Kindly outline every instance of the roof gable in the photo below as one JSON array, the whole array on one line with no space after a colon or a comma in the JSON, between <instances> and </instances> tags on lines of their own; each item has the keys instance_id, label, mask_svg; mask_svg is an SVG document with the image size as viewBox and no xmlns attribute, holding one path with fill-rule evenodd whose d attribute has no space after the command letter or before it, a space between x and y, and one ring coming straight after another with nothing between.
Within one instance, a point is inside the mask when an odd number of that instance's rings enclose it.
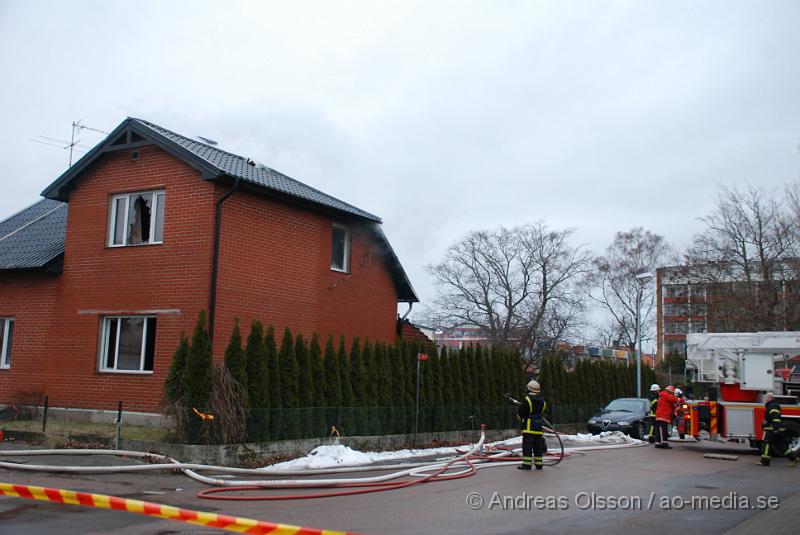
<instances>
[{"instance_id":1,"label":"roof gable","mask_svg":"<svg viewBox=\"0 0 800 535\"><path fill-rule=\"evenodd\" d=\"M298 202L310 208L330 212L339 216L363 221L372 226L375 238L380 246L395 285L399 302L418 302L417 297L404 270L380 226L381 219L376 216L300 182L264 165L256 164L247 158L227 152L209 144L183 136L142 119L127 118L100 143L92 149L44 190L41 194L48 199L67 202L70 191L90 164L105 153L153 144L183 161L200 172L203 179L212 180L227 177L243 181L257 191ZM63 233L59 251L63 252Z\"/></svg>"},{"instance_id":2,"label":"roof gable","mask_svg":"<svg viewBox=\"0 0 800 535\"><path fill-rule=\"evenodd\" d=\"M69 191L85 169L103 153L150 144L154 144L198 170L204 179L214 180L225 176L242 180L258 190L294 199L315 207L366 220L380 222L380 218L263 165L257 164L246 158L181 135L144 120L129 118L124 121L101 142L85 155L43 191L42 195L47 198L67 202Z\"/></svg>"}]
</instances>

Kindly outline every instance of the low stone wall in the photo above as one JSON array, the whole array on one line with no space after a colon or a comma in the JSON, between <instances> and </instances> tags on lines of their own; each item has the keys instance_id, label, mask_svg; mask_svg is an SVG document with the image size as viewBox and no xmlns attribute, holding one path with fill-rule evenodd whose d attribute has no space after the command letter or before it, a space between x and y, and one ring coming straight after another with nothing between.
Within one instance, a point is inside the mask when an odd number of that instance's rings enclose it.
<instances>
[{"instance_id":1,"label":"low stone wall","mask_svg":"<svg viewBox=\"0 0 800 535\"><path fill-rule=\"evenodd\" d=\"M250 465L262 460L266 461L277 457L292 458L306 455L317 446L334 443L334 438L320 438L226 445L190 445L134 440L128 440L121 438L120 448L126 450L160 453L182 462L232 466ZM413 440L413 434L394 435L339 437L339 443L360 451L385 451L409 448ZM473 442L479 439L479 431L454 431L437 433L418 433L417 444L421 446L437 442ZM486 435L487 442L501 440L519 435L519 430L487 430Z\"/></svg>"},{"instance_id":2,"label":"low stone wall","mask_svg":"<svg viewBox=\"0 0 800 535\"><path fill-rule=\"evenodd\" d=\"M48 419L59 420L67 420L97 423L115 423L119 412L112 410L69 408L50 406L48 410ZM169 421L164 415L157 413L128 412L122 411L122 425L131 425L145 427L163 427L169 425ZM36 419L42 419L44 411L44 407L40 405L20 405L17 410L26 412ZM0 405L0 411L7 409L9 405Z\"/></svg>"}]
</instances>

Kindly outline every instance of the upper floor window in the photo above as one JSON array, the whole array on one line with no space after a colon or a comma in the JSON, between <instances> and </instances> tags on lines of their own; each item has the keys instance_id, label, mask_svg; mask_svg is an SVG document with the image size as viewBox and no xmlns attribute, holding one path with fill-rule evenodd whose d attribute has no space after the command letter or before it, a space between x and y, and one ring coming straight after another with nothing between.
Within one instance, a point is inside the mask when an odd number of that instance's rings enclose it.
<instances>
[{"instance_id":1,"label":"upper floor window","mask_svg":"<svg viewBox=\"0 0 800 535\"><path fill-rule=\"evenodd\" d=\"M11 361L11 353L13 332L14 318L0 318L0 368L9 368Z\"/></svg>"},{"instance_id":2,"label":"upper floor window","mask_svg":"<svg viewBox=\"0 0 800 535\"><path fill-rule=\"evenodd\" d=\"M683 297L688 295L688 287L684 285L669 285L665 287L665 297Z\"/></svg>"},{"instance_id":3,"label":"upper floor window","mask_svg":"<svg viewBox=\"0 0 800 535\"><path fill-rule=\"evenodd\" d=\"M111 198L111 203L109 227L109 246L124 246L163 243L165 191L151 191L139 193L116 195Z\"/></svg>"},{"instance_id":4,"label":"upper floor window","mask_svg":"<svg viewBox=\"0 0 800 535\"><path fill-rule=\"evenodd\" d=\"M705 298L706 296L706 291L707 293L706 287L697 285L692 285L691 288L691 293L692 297L697 298Z\"/></svg>"},{"instance_id":5,"label":"upper floor window","mask_svg":"<svg viewBox=\"0 0 800 535\"><path fill-rule=\"evenodd\" d=\"M350 233L347 227L334 223L332 231L332 250L331 269L336 271L349 272L350 242Z\"/></svg>"},{"instance_id":6,"label":"upper floor window","mask_svg":"<svg viewBox=\"0 0 800 535\"><path fill-rule=\"evenodd\" d=\"M685 334L687 331L687 323L683 322L664 322L664 334Z\"/></svg>"},{"instance_id":7,"label":"upper floor window","mask_svg":"<svg viewBox=\"0 0 800 535\"><path fill-rule=\"evenodd\" d=\"M692 322L689 327L689 332L692 333L703 333L706 331L706 327L704 322Z\"/></svg>"},{"instance_id":8,"label":"upper floor window","mask_svg":"<svg viewBox=\"0 0 800 535\"><path fill-rule=\"evenodd\" d=\"M124 316L122 317L105 317L102 322L100 352L100 371L152 372L153 368L156 327L156 318L145 316Z\"/></svg>"}]
</instances>

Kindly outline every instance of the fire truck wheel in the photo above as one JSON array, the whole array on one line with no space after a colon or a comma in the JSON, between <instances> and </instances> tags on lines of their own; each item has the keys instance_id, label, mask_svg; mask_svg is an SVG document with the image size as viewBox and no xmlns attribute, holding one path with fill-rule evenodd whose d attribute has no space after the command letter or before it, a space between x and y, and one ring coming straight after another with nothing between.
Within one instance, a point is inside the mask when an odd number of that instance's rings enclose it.
<instances>
[{"instance_id":1,"label":"fire truck wheel","mask_svg":"<svg viewBox=\"0 0 800 535\"><path fill-rule=\"evenodd\" d=\"M783 423L786 429L786 438L791 449L796 453L800 452L800 422L794 420L784 419Z\"/></svg>"}]
</instances>

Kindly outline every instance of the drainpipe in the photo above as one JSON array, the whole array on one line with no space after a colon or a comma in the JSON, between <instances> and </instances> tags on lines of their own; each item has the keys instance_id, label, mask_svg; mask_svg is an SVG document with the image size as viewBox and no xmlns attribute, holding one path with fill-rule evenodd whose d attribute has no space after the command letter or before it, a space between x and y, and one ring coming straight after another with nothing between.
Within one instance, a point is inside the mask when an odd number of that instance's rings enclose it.
<instances>
[{"instance_id":1,"label":"drainpipe","mask_svg":"<svg viewBox=\"0 0 800 535\"><path fill-rule=\"evenodd\" d=\"M397 329L397 336L402 337L402 329L403 323L412 310L413 304L412 302L408 302L408 309L405 314L400 318L398 314Z\"/></svg>"},{"instance_id":2,"label":"drainpipe","mask_svg":"<svg viewBox=\"0 0 800 535\"><path fill-rule=\"evenodd\" d=\"M214 337L215 314L217 287L217 282L219 267L219 255L221 235L222 203L237 190L240 182L240 178L236 177L233 185L230 190L217 201L215 209L215 230L214 245L209 308L208 323L209 335L212 341Z\"/></svg>"}]
</instances>

